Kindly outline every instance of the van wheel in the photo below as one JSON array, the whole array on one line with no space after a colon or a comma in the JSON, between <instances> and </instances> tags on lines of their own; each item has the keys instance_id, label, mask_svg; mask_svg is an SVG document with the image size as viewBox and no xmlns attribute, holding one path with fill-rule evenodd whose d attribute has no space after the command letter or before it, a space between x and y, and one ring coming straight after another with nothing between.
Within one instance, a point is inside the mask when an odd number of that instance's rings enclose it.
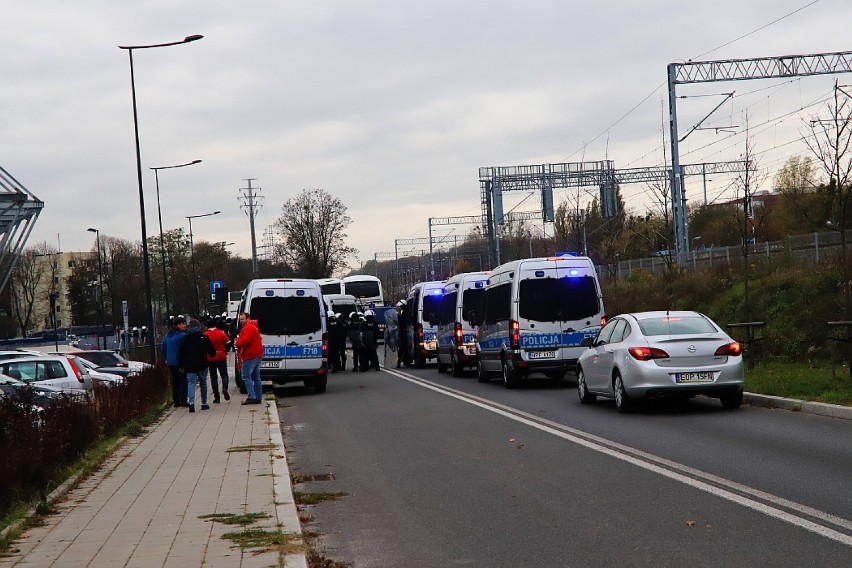
<instances>
[{"instance_id":1,"label":"van wheel","mask_svg":"<svg viewBox=\"0 0 852 568\"><path fill-rule=\"evenodd\" d=\"M516 372L510 369L508 361L504 359L502 362L502 375L503 383L504 387L508 389L512 389L518 386L518 381Z\"/></svg>"},{"instance_id":2,"label":"van wheel","mask_svg":"<svg viewBox=\"0 0 852 568\"><path fill-rule=\"evenodd\" d=\"M327 386L327 377L324 377L320 379L315 379L313 385L313 389L315 393L322 393L326 392Z\"/></svg>"},{"instance_id":3,"label":"van wheel","mask_svg":"<svg viewBox=\"0 0 852 568\"><path fill-rule=\"evenodd\" d=\"M589 392L586 382L584 373L582 368L578 367L576 373L578 385L578 393L581 404L590 404L595 402L598 397L594 394Z\"/></svg>"},{"instance_id":4,"label":"van wheel","mask_svg":"<svg viewBox=\"0 0 852 568\"><path fill-rule=\"evenodd\" d=\"M477 376L478 382L482 383L486 383L490 382L490 378L484 368L481 359L477 363Z\"/></svg>"},{"instance_id":5,"label":"van wheel","mask_svg":"<svg viewBox=\"0 0 852 568\"><path fill-rule=\"evenodd\" d=\"M451 354L451 372L453 377L458 378L462 377L463 373L463 368L461 364L459 364L454 354Z\"/></svg>"}]
</instances>

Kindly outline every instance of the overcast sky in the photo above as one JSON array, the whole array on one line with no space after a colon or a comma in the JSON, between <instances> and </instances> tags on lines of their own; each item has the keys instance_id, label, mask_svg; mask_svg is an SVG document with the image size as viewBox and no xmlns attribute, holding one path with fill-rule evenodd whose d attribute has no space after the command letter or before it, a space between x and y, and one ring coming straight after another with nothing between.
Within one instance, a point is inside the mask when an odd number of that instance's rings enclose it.
<instances>
[{"instance_id":1,"label":"overcast sky","mask_svg":"<svg viewBox=\"0 0 852 568\"><path fill-rule=\"evenodd\" d=\"M478 167L611 159L620 168L663 164L662 128L667 114L666 64L674 62L851 51L852 2L841 0L721 0L697 3L667 0L580 2L568 0L289 1L159 0L136 2L109 0L30 0L5 6L0 27L0 164L46 204L28 244L46 240L66 251L92 248L91 226L108 236L141 239L128 54L116 46L172 42L193 34L205 35L201 41L172 47L134 51L134 58L148 235L159 232L153 168L203 159L202 164L159 172L163 229L187 228L186 216L221 210L221 215L192 222L195 240L235 242L230 251L250 257L249 223L236 198L250 177L264 199L256 222L259 246L285 201L305 189L321 188L342 199L353 219L348 240L364 262L378 252L394 252L394 239L428 236L428 217L480 214ZM834 76L679 87L678 117L682 136L732 90L737 93L705 124L738 129L698 130L682 144L682 163L735 160L743 153L746 116L762 167L773 173L788 156L807 152L798 140L808 117L821 113L818 101L831 94ZM622 189L634 213L649 208L648 188L633 184ZM723 199L731 179L709 181L709 199ZM688 199L704 199L698 182L689 182ZM464 235L470 227L458 226L437 232ZM534 197L517 210L533 209ZM567 197L561 190L554 195L557 204Z\"/></svg>"}]
</instances>

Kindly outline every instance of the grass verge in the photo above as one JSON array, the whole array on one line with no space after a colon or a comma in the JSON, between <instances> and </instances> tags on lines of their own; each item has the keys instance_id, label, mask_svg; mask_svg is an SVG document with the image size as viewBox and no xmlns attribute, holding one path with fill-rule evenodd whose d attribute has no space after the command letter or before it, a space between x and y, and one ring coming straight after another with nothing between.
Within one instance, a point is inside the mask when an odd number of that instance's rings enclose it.
<instances>
[{"instance_id":1,"label":"grass verge","mask_svg":"<svg viewBox=\"0 0 852 568\"><path fill-rule=\"evenodd\" d=\"M836 364L832 370L832 363L824 361L800 362L786 361L770 358L756 362L754 368L745 370L745 390L753 393L777 396L802 400L852 406L852 382L847 366Z\"/></svg>"}]
</instances>

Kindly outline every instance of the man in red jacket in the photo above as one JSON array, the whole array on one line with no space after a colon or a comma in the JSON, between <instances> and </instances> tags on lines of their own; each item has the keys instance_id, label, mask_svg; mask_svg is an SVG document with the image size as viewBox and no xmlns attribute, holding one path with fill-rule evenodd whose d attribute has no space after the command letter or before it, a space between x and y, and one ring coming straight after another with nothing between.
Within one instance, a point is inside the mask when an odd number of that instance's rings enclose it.
<instances>
[{"instance_id":1,"label":"man in red jacket","mask_svg":"<svg viewBox=\"0 0 852 568\"><path fill-rule=\"evenodd\" d=\"M230 396L228 391L229 385L229 377L227 367L227 350L230 339L226 332L216 327L215 319L209 318L205 321L206 327L205 335L210 339L216 353L212 356L207 357L211 384L214 396L213 403L220 403L220 395L218 385L218 375L222 376L222 394L226 401L230 400Z\"/></svg>"},{"instance_id":2,"label":"man in red jacket","mask_svg":"<svg viewBox=\"0 0 852 568\"><path fill-rule=\"evenodd\" d=\"M256 320L251 320L248 313L243 312L239 316L239 322L242 327L235 341L241 362L241 374L247 390L247 397L242 404L260 404L262 400L262 386L260 374L260 364L263 353L263 346Z\"/></svg>"}]
</instances>

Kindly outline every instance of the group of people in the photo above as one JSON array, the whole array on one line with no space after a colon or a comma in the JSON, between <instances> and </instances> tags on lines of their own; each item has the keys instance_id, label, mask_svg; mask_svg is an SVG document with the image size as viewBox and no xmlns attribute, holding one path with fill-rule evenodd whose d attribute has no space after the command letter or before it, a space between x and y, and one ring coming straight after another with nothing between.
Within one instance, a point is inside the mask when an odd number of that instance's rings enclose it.
<instances>
[{"instance_id":1,"label":"group of people","mask_svg":"<svg viewBox=\"0 0 852 568\"><path fill-rule=\"evenodd\" d=\"M351 344L353 356L353 371L365 372L370 369L379 370L379 360L377 352L377 344L380 331L373 311L369 309L362 313L355 310L348 319L344 314L328 313L328 351L329 364L333 373L345 371L347 361L346 346L347 338Z\"/></svg>"},{"instance_id":2,"label":"group of people","mask_svg":"<svg viewBox=\"0 0 852 568\"><path fill-rule=\"evenodd\" d=\"M173 319L161 346L163 357L169 369L174 407L188 407L189 412L195 412L195 393L198 386L201 394L201 410L209 410L208 397L208 374L213 395L213 403L221 403L221 398L230 401L227 353L232 347L236 348L238 365L241 370L242 383L247 397L242 404L262 404L262 387L259 369L263 351L261 337L255 320L251 320L247 312L239 315L239 332L233 340L224 328L222 319L207 317L187 319L180 315ZM221 375L221 396L218 384Z\"/></svg>"}]
</instances>

